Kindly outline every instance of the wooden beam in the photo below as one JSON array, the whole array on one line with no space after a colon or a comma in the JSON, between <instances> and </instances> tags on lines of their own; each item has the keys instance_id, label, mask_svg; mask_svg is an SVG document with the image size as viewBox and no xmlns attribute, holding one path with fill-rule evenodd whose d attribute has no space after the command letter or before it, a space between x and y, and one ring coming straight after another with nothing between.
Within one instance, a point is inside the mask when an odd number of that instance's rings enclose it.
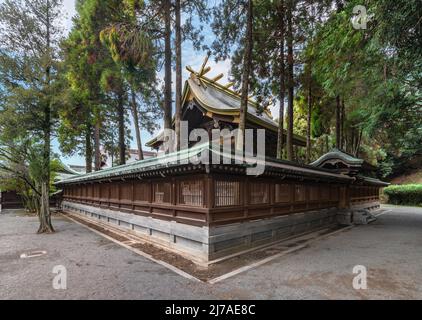
<instances>
[{"instance_id":1,"label":"wooden beam","mask_svg":"<svg viewBox=\"0 0 422 320\"><path fill-rule=\"evenodd\" d=\"M211 67L207 66L209 67L206 67L203 71L202 69L202 73L200 73L200 76L202 76L209 72L211 69Z\"/></svg>"},{"instance_id":2,"label":"wooden beam","mask_svg":"<svg viewBox=\"0 0 422 320\"><path fill-rule=\"evenodd\" d=\"M186 66L186 69L190 72L194 74L196 74L196 71L193 70L191 66Z\"/></svg>"},{"instance_id":3,"label":"wooden beam","mask_svg":"<svg viewBox=\"0 0 422 320\"><path fill-rule=\"evenodd\" d=\"M199 72L200 77L201 76L205 73L203 73L206 65L208 61L209 57L209 53L205 58Z\"/></svg>"},{"instance_id":4,"label":"wooden beam","mask_svg":"<svg viewBox=\"0 0 422 320\"><path fill-rule=\"evenodd\" d=\"M221 73L215 77L210 80L213 82L215 82L221 79L221 77L222 79L224 75L225 74Z\"/></svg>"},{"instance_id":5,"label":"wooden beam","mask_svg":"<svg viewBox=\"0 0 422 320\"><path fill-rule=\"evenodd\" d=\"M224 88L228 89L234 85L236 83L234 82L229 82L228 84L224 85Z\"/></svg>"}]
</instances>

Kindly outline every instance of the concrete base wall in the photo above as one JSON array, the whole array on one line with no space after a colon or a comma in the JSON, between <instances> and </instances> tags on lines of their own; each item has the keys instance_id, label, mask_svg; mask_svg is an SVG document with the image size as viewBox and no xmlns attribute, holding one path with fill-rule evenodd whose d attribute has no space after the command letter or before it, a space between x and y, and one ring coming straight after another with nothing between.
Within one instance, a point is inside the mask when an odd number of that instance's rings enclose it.
<instances>
[{"instance_id":1,"label":"concrete base wall","mask_svg":"<svg viewBox=\"0 0 422 320\"><path fill-rule=\"evenodd\" d=\"M374 211L380 209L380 201L372 201L374 202L369 202L358 204L353 205L348 209L338 210L337 215L337 220L338 224L343 225L363 224L362 221L362 213L367 213L369 214Z\"/></svg>"},{"instance_id":2,"label":"concrete base wall","mask_svg":"<svg viewBox=\"0 0 422 320\"><path fill-rule=\"evenodd\" d=\"M290 237L308 232L324 227L337 224L336 217L336 209L325 209L317 211L310 211L302 213L291 214L268 219L263 219L233 224L215 227L210 228L209 249L210 261L230 254L279 241Z\"/></svg>"},{"instance_id":3,"label":"concrete base wall","mask_svg":"<svg viewBox=\"0 0 422 320\"><path fill-rule=\"evenodd\" d=\"M97 207L65 201L61 204L63 211L81 215L91 219L97 220L136 234L145 240L187 257L196 262L204 263L246 250L268 244L324 227L337 224L337 208L298 213L276 217L212 227L197 227L183 224L172 221L166 221Z\"/></svg>"},{"instance_id":4,"label":"concrete base wall","mask_svg":"<svg viewBox=\"0 0 422 320\"><path fill-rule=\"evenodd\" d=\"M72 202L64 201L62 204L62 211L69 212L81 215L91 219L95 219L101 222L133 232L137 235L149 242L157 244L175 252L199 262L204 262L208 261L208 227L199 227L182 224L174 221L167 221L111 210L96 207Z\"/></svg>"}]
</instances>

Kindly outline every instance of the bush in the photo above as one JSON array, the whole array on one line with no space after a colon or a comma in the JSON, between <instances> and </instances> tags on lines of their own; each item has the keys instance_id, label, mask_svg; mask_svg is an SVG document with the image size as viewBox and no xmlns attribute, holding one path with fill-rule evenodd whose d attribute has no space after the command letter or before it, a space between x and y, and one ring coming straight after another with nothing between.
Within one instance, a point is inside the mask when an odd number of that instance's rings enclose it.
<instances>
[{"instance_id":1,"label":"bush","mask_svg":"<svg viewBox=\"0 0 422 320\"><path fill-rule=\"evenodd\" d=\"M413 205L422 206L422 184L410 184L406 185L392 185L384 188L384 194L388 196L388 203L399 205Z\"/></svg>"}]
</instances>

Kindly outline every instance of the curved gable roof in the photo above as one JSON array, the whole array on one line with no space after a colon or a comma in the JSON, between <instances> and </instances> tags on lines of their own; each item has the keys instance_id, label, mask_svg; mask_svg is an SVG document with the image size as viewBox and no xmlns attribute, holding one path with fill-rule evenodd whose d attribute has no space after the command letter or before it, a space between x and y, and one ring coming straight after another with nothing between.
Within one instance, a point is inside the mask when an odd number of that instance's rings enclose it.
<instances>
[{"instance_id":1,"label":"curved gable roof","mask_svg":"<svg viewBox=\"0 0 422 320\"><path fill-rule=\"evenodd\" d=\"M227 115L239 117L241 101L240 95L236 92L221 84L194 71L191 68L187 68L191 73L190 77L185 82L183 93L183 98L182 105L185 106L188 99L193 97L202 108L211 113L222 115ZM278 123L274 121L269 110L265 109L261 112L258 111L258 103L248 98L248 113L247 120L274 132L278 132ZM306 146L306 139L298 135L293 135L294 144ZM162 132L145 144L151 146L158 141Z\"/></svg>"},{"instance_id":2,"label":"curved gable roof","mask_svg":"<svg viewBox=\"0 0 422 320\"><path fill-rule=\"evenodd\" d=\"M341 161L346 164L352 166L362 166L364 162L364 160L355 157L338 149L333 149L327 153L323 155L318 159L310 164L310 165L314 166L319 167L323 166L326 163L333 163Z\"/></svg>"}]
</instances>

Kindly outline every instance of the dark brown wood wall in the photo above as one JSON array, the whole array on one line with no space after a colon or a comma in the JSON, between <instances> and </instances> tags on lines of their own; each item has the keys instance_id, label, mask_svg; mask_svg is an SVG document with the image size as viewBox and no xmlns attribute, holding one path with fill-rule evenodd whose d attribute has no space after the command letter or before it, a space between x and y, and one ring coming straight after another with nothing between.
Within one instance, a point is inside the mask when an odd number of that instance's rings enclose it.
<instances>
[{"instance_id":1,"label":"dark brown wood wall","mask_svg":"<svg viewBox=\"0 0 422 320\"><path fill-rule=\"evenodd\" d=\"M235 190L240 189L239 198L227 205L220 205L220 203L227 203L227 201L223 202L216 199L210 203L210 225L214 225L225 224L271 217L306 211L337 207L339 202L339 185L333 184L294 182L296 181L281 181L269 178L237 177L229 177L221 175L213 177L214 191L215 198L220 194L227 195L228 192L219 189L225 186Z\"/></svg>"},{"instance_id":2,"label":"dark brown wood wall","mask_svg":"<svg viewBox=\"0 0 422 320\"><path fill-rule=\"evenodd\" d=\"M124 211L137 215L148 216L165 220L172 220L186 224L202 226L209 225L219 225L277 216L300 212L332 208L341 208L360 203L369 202L378 200L379 187L369 186L350 186L324 182L316 183L281 180L274 178L258 178L254 177L216 174L197 174L174 177L146 180L133 180L89 183L85 184L64 186L64 200L93 205L98 207Z\"/></svg>"},{"instance_id":3,"label":"dark brown wood wall","mask_svg":"<svg viewBox=\"0 0 422 320\"><path fill-rule=\"evenodd\" d=\"M16 209L23 208L24 206L21 197L14 191L3 191L2 193L1 191L0 203L2 207L2 209Z\"/></svg>"},{"instance_id":4,"label":"dark brown wood wall","mask_svg":"<svg viewBox=\"0 0 422 320\"><path fill-rule=\"evenodd\" d=\"M376 186L364 186L366 185L355 186L351 185L349 190L350 194L350 204L353 205L361 204L370 202L379 201L379 196L380 188Z\"/></svg>"},{"instance_id":5,"label":"dark brown wood wall","mask_svg":"<svg viewBox=\"0 0 422 320\"><path fill-rule=\"evenodd\" d=\"M208 179L205 175L197 175L187 178L171 177L167 178L148 180L137 180L117 181L65 186L64 191L63 199L69 201L97 206L103 208L122 211L144 216L149 216L160 219L167 220L173 220L184 223L194 225L206 225L208 220L207 198L208 196L206 187ZM198 193L195 189L199 189Z\"/></svg>"}]
</instances>

